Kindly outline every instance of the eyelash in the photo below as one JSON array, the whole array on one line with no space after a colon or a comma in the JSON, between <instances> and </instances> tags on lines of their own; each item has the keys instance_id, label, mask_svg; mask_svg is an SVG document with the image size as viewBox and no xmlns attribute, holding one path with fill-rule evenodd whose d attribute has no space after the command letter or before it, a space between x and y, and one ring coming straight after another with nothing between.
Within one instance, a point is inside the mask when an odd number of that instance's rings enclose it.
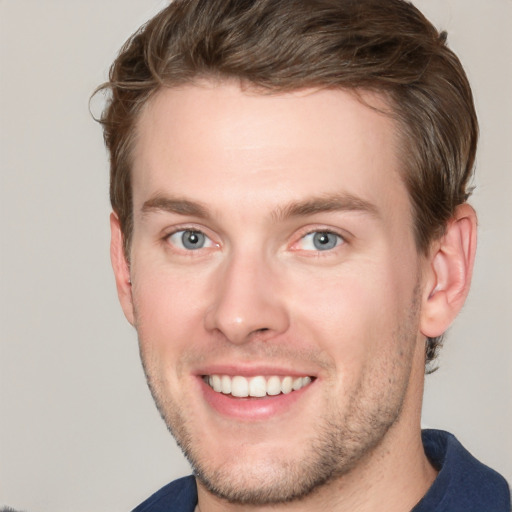
<instances>
[{"instance_id":1,"label":"eyelash","mask_svg":"<svg viewBox=\"0 0 512 512\"><path fill-rule=\"evenodd\" d=\"M334 250L339 247L347 243L346 237L339 233L331 229L326 229L319 228L315 229L310 229L305 233L301 235L297 241L293 244L292 248L296 246L301 242L305 240L307 236L314 235L328 235L337 237L336 243L333 247L327 248L323 250L315 248L311 249L303 249L299 248L295 249L304 253L311 253L311 256L326 256Z\"/></svg>"},{"instance_id":2,"label":"eyelash","mask_svg":"<svg viewBox=\"0 0 512 512\"><path fill-rule=\"evenodd\" d=\"M198 228L189 226L185 226L183 227L175 228L174 230L168 233L163 236L163 240L166 244L170 244L182 251L184 251L188 253L192 253L200 250L201 249L209 248L219 246L219 244L213 241L211 237L206 234L203 229ZM178 247L177 244L172 242L170 238L181 233L194 233L205 237L205 239L209 241L209 245L206 247L200 247L196 249L191 249L184 247ZM183 245L183 242L180 244Z\"/></svg>"}]
</instances>

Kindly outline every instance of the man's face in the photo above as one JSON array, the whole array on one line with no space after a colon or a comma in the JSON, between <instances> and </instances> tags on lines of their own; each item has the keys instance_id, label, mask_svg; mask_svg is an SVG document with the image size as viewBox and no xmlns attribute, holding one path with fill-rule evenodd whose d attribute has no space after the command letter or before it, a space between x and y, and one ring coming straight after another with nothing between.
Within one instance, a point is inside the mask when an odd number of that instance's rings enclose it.
<instances>
[{"instance_id":1,"label":"man's face","mask_svg":"<svg viewBox=\"0 0 512 512\"><path fill-rule=\"evenodd\" d=\"M319 485L362 464L405 417L410 420L411 369L422 363L423 346L418 327L422 264L414 243L410 202L399 175L394 122L342 91L303 91L289 94L261 95L229 83L205 84L160 91L142 114L138 127L133 166L134 224L130 263L133 307L125 303L127 315L137 328L145 372L161 414L198 472L200 485L229 500L250 503L270 503L301 497ZM366 96L375 106L385 106L377 97Z\"/></svg>"}]
</instances>

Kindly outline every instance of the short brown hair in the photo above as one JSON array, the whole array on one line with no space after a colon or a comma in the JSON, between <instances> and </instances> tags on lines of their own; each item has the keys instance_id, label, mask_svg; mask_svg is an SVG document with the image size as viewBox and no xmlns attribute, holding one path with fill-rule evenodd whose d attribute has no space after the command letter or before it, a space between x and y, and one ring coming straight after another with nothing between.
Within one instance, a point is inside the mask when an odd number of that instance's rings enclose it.
<instances>
[{"instance_id":1,"label":"short brown hair","mask_svg":"<svg viewBox=\"0 0 512 512\"><path fill-rule=\"evenodd\" d=\"M119 217L128 257L133 221L130 170L136 123L142 108L159 89L193 82L200 78L237 79L264 92L284 92L307 87L336 88L377 91L387 98L401 133L402 175L410 196L414 217L415 238L418 250L427 253L432 240L441 236L456 207L466 201L469 195L468 184L473 169L478 135L478 126L470 86L460 61L446 45L446 33L440 33L411 3L404 0L174 0L171 4L138 30L125 44L110 70L109 81L98 89L110 90L109 100L101 118L105 141L110 154L110 194L112 206ZM439 338L427 344L427 362L435 357Z\"/></svg>"}]
</instances>

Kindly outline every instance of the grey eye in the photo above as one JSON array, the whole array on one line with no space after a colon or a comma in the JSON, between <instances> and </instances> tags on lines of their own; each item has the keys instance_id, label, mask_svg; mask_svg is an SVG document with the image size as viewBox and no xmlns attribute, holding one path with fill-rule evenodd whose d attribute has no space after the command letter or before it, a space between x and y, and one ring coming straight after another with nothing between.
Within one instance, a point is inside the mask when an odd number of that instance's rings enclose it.
<instances>
[{"instance_id":1,"label":"grey eye","mask_svg":"<svg viewBox=\"0 0 512 512\"><path fill-rule=\"evenodd\" d=\"M181 236L181 240L184 248L192 250L201 248L204 246L206 237L203 233L195 231L184 231Z\"/></svg>"},{"instance_id":2,"label":"grey eye","mask_svg":"<svg viewBox=\"0 0 512 512\"><path fill-rule=\"evenodd\" d=\"M314 247L318 250L328 250L333 248L337 245L339 240L339 236L332 233L326 232L318 232L314 233L313 240Z\"/></svg>"},{"instance_id":3,"label":"grey eye","mask_svg":"<svg viewBox=\"0 0 512 512\"><path fill-rule=\"evenodd\" d=\"M345 241L341 236L331 232L325 231L316 231L318 232L313 232L306 235L302 238L299 244L299 248L302 250L311 251L325 251L333 249Z\"/></svg>"},{"instance_id":4,"label":"grey eye","mask_svg":"<svg viewBox=\"0 0 512 512\"><path fill-rule=\"evenodd\" d=\"M170 235L168 239L171 244L181 249L192 251L214 246L214 245L210 238L200 231L190 230L181 230Z\"/></svg>"}]
</instances>

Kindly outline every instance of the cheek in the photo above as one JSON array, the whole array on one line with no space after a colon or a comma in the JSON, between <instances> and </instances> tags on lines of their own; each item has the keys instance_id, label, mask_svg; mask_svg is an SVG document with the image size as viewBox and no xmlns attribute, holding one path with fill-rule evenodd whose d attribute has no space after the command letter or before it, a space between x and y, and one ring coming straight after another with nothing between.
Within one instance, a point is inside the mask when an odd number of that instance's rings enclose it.
<instances>
[{"instance_id":1,"label":"cheek","mask_svg":"<svg viewBox=\"0 0 512 512\"><path fill-rule=\"evenodd\" d=\"M157 272L138 272L134 271L134 282L133 293L136 327L138 333L141 350L148 361L165 373L176 367L186 350L202 340L201 331L203 324L204 299L206 294L206 283L202 280L179 272L173 273L163 271Z\"/></svg>"},{"instance_id":2,"label":"cheek","mask_svg":"<svg viewBox=\"0 0 512 512\"><path fill-rule=\"evenodd\" d=\"M386 353L393 353L397 350L396 329L403 321L411 306L411 293L414 288L413 279L406 278L389 263L385 265L381 262L367 261L360 265L347 265L341 270L330 274L312 276L303 282L301 289L289 295L293 298L293 308L299 330L307 333L307 338L322 345L322 349L330 355L337 367L341 366L348 372L355 371L365 365L366 361Z\"/></svg>"}]
</instances>

